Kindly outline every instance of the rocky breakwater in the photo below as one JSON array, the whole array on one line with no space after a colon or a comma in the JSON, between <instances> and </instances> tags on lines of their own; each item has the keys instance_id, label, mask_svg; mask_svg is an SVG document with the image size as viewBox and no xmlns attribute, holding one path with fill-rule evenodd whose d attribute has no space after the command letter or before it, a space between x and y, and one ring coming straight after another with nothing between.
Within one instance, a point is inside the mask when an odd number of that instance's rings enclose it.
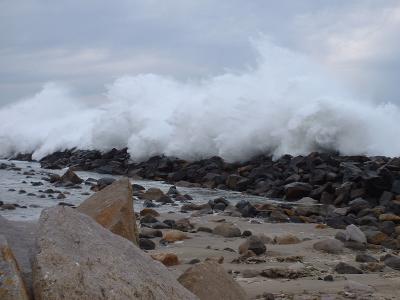
<instances>
[{"instance_id":1,"label":"rocky breakwater","mask_svg":"<svg viewBox=\"0 0 400 300\"><path fill-rule=\"evenodd\" d=\"M219 157L214 157L192 162L176 158L163 156L155 156L144 162L136 163L131 161L126 149L118 150L114 149L103 154L98 151L69 150L61 152L57 152L45 157L40 161L43 168L59 168L70 167L74 170L92 170L96 172L112 174L121 174L148 179L163 180L173 183L187 184L188 182L198 186L234 190L272 198L284 198L288 200L296 200L308 196L324 204L332 204L336 206L343 206L357 198L364 198L374 206L381 204L388 204L400 194L400 158L353 156L342 156L334 154L320 153L312 153L307 156L295 156L285 155L275 161L269 156L262 155L245 162L228 163Z\"/></svg>"},{"instance_id":2,"label":"rocky breakwater","mask_svg":"<svg viewBox=\"0 0 400 300\"><path fill-rule=\"evenodd\" d=\"M393 249L400 249L399 237L400 213L400 158L353 156L342 156L335 154L314 152L306 156L295 156L285 155L276 160L267 155L260 155L246 162L228 163L217 157L191 162L176 158L161 156L153 157L144 162L136 163L129 160L129 155L126 149L118 150L114 149L107 152L73 150L58 152L43 158L41 162L43 167L58 168L68 166L77 170L93 170L99 172L106 171L113 174L125 174L135 178L142 178L165 181L176 185L228 189L261 196L286 200L290 202L296 201L305 197L315 204L319 204L323 207L318 211L314 208L299 209L293 213L292 207L282 205L280 210L272 210L267 206L258 206L243 202L236 205L243 217L266 217L278 221L289 220L293 222L323 222L332 227L342 229L351 224L359 226L365 231L369 242ZM204 207L184 206L185 210L230 209L224 202L210 203ZM166 197L156 200L161 202L170 200Z\"/></svg>"}]
</instances>

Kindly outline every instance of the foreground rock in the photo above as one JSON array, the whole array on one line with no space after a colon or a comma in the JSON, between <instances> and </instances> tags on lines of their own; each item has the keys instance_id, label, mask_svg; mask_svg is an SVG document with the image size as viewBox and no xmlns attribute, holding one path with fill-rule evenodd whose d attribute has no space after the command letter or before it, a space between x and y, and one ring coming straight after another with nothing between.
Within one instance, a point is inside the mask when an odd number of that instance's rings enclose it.
<instances>
[{"instance_id":1,"label":"foreground rock","mask_svg":"<svg viewBox=\"0 0 400 300\"><path fill-rule=\"evenodd\" d=\"M31 258L31 249L34 247L36 234L36 224L31 222L26 222L10 221L0 216L0 235L4 235L6 239L8 244L12 250L15 257L18 263L22 277L27 287L29 294L31 290L31 280L32 274L30 258Z\"/></svg>"},{"instance_id":2,"label":"foreground rock","mask_svg":"<svg viewBox=\"0 0 400 300\"><path fill-rule=\"evenodd\" d=\"M113 183L90 197L81 204L77 209L79 211L90 216L100 224L114 233L119 235L131 241L136 244L138 244L138 231L135 217L133 209L132 187L128 179L124 178Z\"/></svg>"},{"instance_id":3,"label":"foreground rock","mask_svg":"<svg viewBox=\"0 0 400 300\"><path fill-rule=\"evenodd\" d=\"M153 260L130 242L108 231L87 216L67 207L54 207L43 211L39 223L36 254L33 261L33 281L35 300L48 299L144 299L195 299L197 298L181 286L173 277L165 267Z\"/></svg>"},{"instance_id":4,"label":"foreground rock","mask_svg":"<svg viewBox=\"0 0 400 300\"><path fill-rule=\"evenodd\" d=\"M247 299L245 292L223 268L221 265L213 261L204 261L206 262L199 263L189 269L178 278L178 281L202 300L236 300Z\"/></svg>"},{"instance_id":5,"label":"foreground rock","mask_svg":"<svg viewBox=\"0 0 400 300\"><path fill-rule=\"evenodd\" d=\"M18 265L14 256L4 236L0 235L0 299L5 300L29 300L28 294L26 290L25 285L22 279Z\"/></svg>"}]
</instances>

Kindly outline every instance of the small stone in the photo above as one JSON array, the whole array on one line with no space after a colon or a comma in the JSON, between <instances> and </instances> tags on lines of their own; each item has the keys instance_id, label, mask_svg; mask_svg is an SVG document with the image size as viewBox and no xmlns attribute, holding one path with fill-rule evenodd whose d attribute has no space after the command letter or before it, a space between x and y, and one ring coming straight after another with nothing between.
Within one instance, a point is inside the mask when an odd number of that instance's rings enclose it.
<instances>
[{"instance_id":1,"label":"small stone","mask_svg":"<svg viewBox=\"0 0 400 300\"><path fill-rule=\"evenodd\" d=\"M395 270L396 270L400 271L400 257L396 256L392 256L387 258L384 260L385 265Z\"/></svg>"},{"instance_id":2,"label":"small stone","mask_svg":"<svg viewBox=\"0 0 400 300\"><path fill-rule=\"evenodd\" d=\"M363 263L374 262L378 262L378 260L372 256L364 253L359 253L361 254L357 254L356 257L355 261L358 262Z\"/></svg>"},{"instance_id":3,"label":"small stone","mask_svg":"<svg viewBox=\"0 0 400 300\"><path fill-rule=\"evenodd\" d=\"M156 245L155 244L152 240L145 238L140 238L139 241L139 245L140 249L147 250L151 250L155 249Z\"/></svg>"},{"instance_id":4,"label":"small stone","mask_svg":"<svg viewBox=\"0 0 400 300\"><path fill-rule=\"evenodd\" d=\"M344 287L347 292L358 294L363 293L373 293L374 291L375 290L371 287L367 285L363 284L353 281L348 281Z\"/></svg>"},{"instance_id":5,"label":"small stone","mask_svg":"<svg viewBox=\"0 0 400 300\"><path fill-rule=\"evenodd\" d=\"M315 243L312 247L316 250L325 252L333 254L337 254L343 251L344 246L343 243L336 239L326 239Z\"/></svg>"},{"instance_id":6,"label":"small stone","mask_svg":"<svg viewBox=\"0 0 400 300\"><path fill-rule=\"evenodd\" d=\"M381 222L386 221L400 222L400 216L393 214L389 214L390 213L386 214L381 214L379 217L379 219Z\"/></svg>"},{"instance_id":7,"label":"small stone","mask_svg":"<svg viewBox=\"0 0 400 300\"><path fill-rule=\"evenodd\" d=\"M169 230L165 232L164 231L163 239L168 242L172 242L181 241L187 239L188 239L188 237L184 232L177 230Z\"/></svg>"},{"instance_id":8,"label":"small stone","mask_svg":"<svg viewBox=\"0 0 400 300\"><path fill-rule=\"evenodd\" d=\"M199 260L201 259L198 259L196 258L191 260L187 263L190 264L196 264L202 261Z\"/></svg>"},{"instance_id":9,"label":"small stone","mask_svg":"<svg viewBox=\"0 0 400 300\"><path fill-rule=\"evenodd\" d=\"M351 241L353 241L361 243L366 243L367 241L367 239L365 235L358 227L353 224L346 226L345 236L346 234L346 240Z\"/></svg>"},{"instance_id":10,"label":"small stone","mask_svg":"<svg viewBox=\"0 0 400 300\"><path fill-rule=\"evenodd\" d=\"M213 231L214 234L229 238L230 237L239 237L241 236L241 232L239 228L232 224L224 223L215 227Z\"/></svg>"},{"instance_id":11,"label":"small stone","mask_svg":"<svg viewBox=\"0 0 400 300\"><path fill-rule=\"evenodd\" d=\"M211 228L205 227L202 226L202 227L197 228L197 231L202 232L212 233L213 231Z\"/></svg>"},{"instance_id":12,"label":"small stone","mask_svg":"<svg viewBox=\"0 0 400 300\"><path fill-rule=\"evenodd\" d=\"M389 239L388 235L385 234L385 233L378 231L370 230L372 231L367 231L365 232L367 239L368 243L376 245L380 245L383 242Z\"/></svg>"},{"instance_id":13,"label":"small stone","mask_svg":"<svg viewBox=\"0 0 400 300\"><path fill-rule=\"evenodd\" d=\"M361 266L360 264L361 270L371 272L381 272L385 268L385 264L376 262L370 262L366 263L362 263Z\"/></svg>"},{"instance_id":14,"label":"small stone","mask_svg":"<svg viewBox=\"0 0 400 300\"><path fill-rule=\"evenodd\" d=\"M339 262L335 267L335 271L340 274L363 274L363 271L353 266L343 262Z\"/></svg>"},{"instance_id":15,"label":"small stone","mask_svg":"<svg viewBox=\"0 0 400 300\"><path fill-rule=\"evenodd\" d=\"M266 251L266 247L262 240L256 236L250 236L248 239L239 246L239 253L242 254L248 251L249 250L253 251L256 255L260 255L265 253Z\"/></svg>"},{"instance_id":16,"label":"small stone","mask_svg":"<svg viewBox=\"0 0 400 300\"><path fill-rule=\"evenodd\" d=\"M285 234L287 235L277 236L274 238L274 242L277 244L282 245L296 244L301 243L301 240L292 234Z\"/></svg>"},{"instance_id":17,"label":"small stone","mask_svg":"<svg viewBox=\"0 0 400 300\"><path fill-rule=\"evenodd\" d=\"M260 272L256 270L252 269L246 269L242 271L241 272L241 273L244 279L245 278L253 278L259 276Z\"/></svg>"},{"instance_id":18,"label":"small stone","mask_svg":"<svg viewBox=\"0 0 400 300\"><path fill-rule=\"evenodd\" d=\"M204 260L207 261L213 261L219 263L217 264L222 264L224 261L224 257L222 256L210 256L212 257L208 257Z\"/></svg>"},{"instance_id":19,"label":"small stone","mask_svg":"<svg viewBox=\"0 0 400 300\"><path fill-rule=\"evenodd\" d=\"M327 281L332 282L334 279L332 275L327 275L322 279L325 281Z\"/></svg>"},{"instance_id":20,"label":"small stone","mask_svg":"<svg viewBox=\"0 0 400 300\"><path fill-rule=\"evenodd\" d=\"M230 300L243 300L248 298L242 287L228 274L220 264L210 261L198 263L186 270L178 279L181 284L196 295L201 299L214 300L219 300L223 299Z\"/></svg>"},{"instance_id":21,"label":"small stone","mask_svg":"<svg viewBox=\"0 0 400 300\"><path fill-rule=\"evenodd\" d=\"M151 215L153 217L159 217L160 215L156 210L149 208L145 208L140 211L140 216Z\"/></svg>"},{"instance_id":22,"label":"small stone","mask_svg":"<svg viewBox=\"0 0 400 300\"><path fill-rule=\"evenodd\" d=\"M171 266L177 265L179 264L179 260L176 254L172 253L159 253L155 254L150 255L153 259L158 261L168 267Z\"/></svg>"}]
</instances>

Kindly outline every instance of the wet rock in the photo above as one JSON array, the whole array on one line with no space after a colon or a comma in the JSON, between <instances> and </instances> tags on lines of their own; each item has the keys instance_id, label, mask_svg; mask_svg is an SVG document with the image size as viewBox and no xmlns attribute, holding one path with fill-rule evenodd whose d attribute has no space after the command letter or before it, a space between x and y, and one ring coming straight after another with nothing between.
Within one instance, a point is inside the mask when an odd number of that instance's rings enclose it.
<instances>
[{"instance_id":1,"label":"wet rock","mask_svg":"<svg viewBox=\"0 0 400 300\"><path fill-rule=\"evenodd\" d=\"M139 241L139 245L140 249L147 250L151 250L155 249L155 244L152 240L145 238L140 238Z\"/></svg>"},{"instance_id":2,"label":"wet rock","mask_svg":"<svg viewBox=\"0 0 400 300\"><path fill-rule=\"evenodd\" d=\"M344 247L343 243L336 239L326 239L316 242L313 246L313 248L316 250L325 252L333 254L337 254L342 252Z\"/></svg>"},{"instance_id":3,"label":"wet rock","mask_svg":"<svg viewBox=\"0 0 400 300\"><path fill-rule=\"evenodd\" d=\"M196 295L202 300L219 300L223 299L230 300L240 300L248 299L246 294L239 284L235 282L233 278L224 270L222 266L217 263L210 261L198 263L184 272L178 279L181 284Z\"/></svg>"},{"instance_id":4,"label":"wet rock","mask_svg":"<svg viewBox=\"0 0 400 300\"><path fill-rule=\"evenodd\" d=\"M213 231L214 234L229 238L230 237L239 237L241 236L241 232L239 228L236 226L232 224L227 223L223 223L216 226Z\"/></svg>"},{"instance_id":5,"label":"wet rock","mask_svg":"<svg viewBox=\"0 0 400 300\"><path fill-rule=\"evenodd\" d=\"M33 262L33 274L35 299L167 299L197 299L193 295L178 284L171 273L163 266L155 262L138 248L126 239L112 233L97 223L91 218L72 209L61 207L55 207L43 211L39 221L39 227L37 241L37 248Z\"/></svg>"},{"instance_id":6,"label":"wet rock","mask_svg":"<svg viewBox=\"0 0 400 300\"><path fill-rule=\"evenodd\" d=\"M13 253L4 236L0 234L0 299L5 300L26 300L30 299L21 275L19 267Z\"/></svg>"},{"instance_id":7,"label":"wet rock","mask_svg":"<svg viewBox=\"0 0 400 300\"><path fill-rule=\"evenodd\" d=\"M265 253L266 251L266 247L262 240L256 236L250 236L249 238L239 246L239 254L242 254L250 250L254 252L256 255L260 255Z\"/></svg>"},{"instance_id":8,"label":"wet rock","mask_svg":"<svg viewBox=\"0 0 400 300\"><path fill-rule=\"evenodd\" d=\"M335 267L335 271L340 274L363 274L363 271L353 266L343 262L339 262Z\"/></svg>"},{"instance_id":9,"label":"wet rock","mask_svg":"<svg viewBox=\"0 0 400 300\"><path fill-rule=\"evenodd\" d=\"M138 244L138 231L135 217L133 209L132 190L129 180L126 177L117 181L96 193L80 204L77 210L90 216L100 224L114 233L119 235L131 241L136 244Z\"/></svg>"},{"instance_id":10,"label":"wet rock","mask_svg":"<svg viewBox=\"0 0 400 300\"><path fill-rule=\"evenodd\" d=\"M155 260L159 261L160 262L164 265L168 267L170 266L174 266L179 264L179 260L176 254L172 253L159 253L155 254L152 254L151 257Z\"/></svg>"},{"instance_id":11,"label":"wet rock","mask_svg":"<svg viewBox=\"0 0 400 300\"><path fill-rule=\"evenodd\" d=\"M301 243L301 240L292 234L286 234L281 236L277 236L274 238L274 242L277 244L282 245L296 244Z\"/></svg>"}]
</instances>

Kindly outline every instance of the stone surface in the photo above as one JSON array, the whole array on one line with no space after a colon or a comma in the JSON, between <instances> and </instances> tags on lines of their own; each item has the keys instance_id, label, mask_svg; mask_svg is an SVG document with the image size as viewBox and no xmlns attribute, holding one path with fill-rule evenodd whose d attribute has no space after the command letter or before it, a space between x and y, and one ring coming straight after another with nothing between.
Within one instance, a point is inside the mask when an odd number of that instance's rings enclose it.
<instances>
[{"instance_id":1,"label":"stone surface","mask_svg":"<svg viewBox=\"0 0 400 300\"><path fill-rule=\"evenodd\" d=\"M206 261L195 265L184 272L178 279L181 284L196 295L202 300L241 300L248 299L244 291L224 269L218 263L211 261Z\"/></svg>"},{"instance_id":2,"label":"stone surface","mask_svg":"<svg viewBox=\"0 0 400 300\"><path fill-rule=\"evenodd\" d=\"M316 250L325 252L333 254L341 253L343 250L344 246L342 242L336 239L326 239L315 243L312 247Z\"/></svg>"},{"instance_id":3,"label":"stone surface","mask_svg":"<svg viewBox=\"0 0 400 300\"><path fill-rule=\"evenodd\" d=\"M138 245L138 231L136 223L136 219L133 211L132 188L128 178L124 178L115 182L96 193L80 204L77 210L88 215L94 219L100 224L112 232L121 236L129 240Z\"/></svg>"},{"instance_id":4,"label":"stone surface","mask_svg":"<svg viewBox=\"0 0 400 300\"><path fill-rule=\"evenodd\" d=\"M220 224L214 228L213 233L224 237L239 237L241 236L241 232L239 228L236 226L232 224L226 223L222 223L224 224Z\"/></svg>"},{"instance_id":5,"label":"stone surface","mask_svg":"<svg viewBox=\"0 0 400 300\"><path fill-rule=\"evenodd\" d=\"M50 299L67 299L71 300L86 299L147 299L197 299L191 293L182 287L162 264L156 262L126 239L112 233L97 223L93 219L70 208L64 207L54 207L43 211L39 220L37 242L37 249L33 262L33 281L35 300Z\"/></svg>"},{"instance_id":6,"label":"stone surface","mask_svg":"<svg viewBox=\"0 0 400 300\"><path fill-rule=\"evenodd\" d=\"M18 264L10 247L7 242L6 238L2 235L0 235L0 299L5 300L27 300L29 299L27 291L25 285L21 276L20 271Z\"/></svg>"}]
</instances>

